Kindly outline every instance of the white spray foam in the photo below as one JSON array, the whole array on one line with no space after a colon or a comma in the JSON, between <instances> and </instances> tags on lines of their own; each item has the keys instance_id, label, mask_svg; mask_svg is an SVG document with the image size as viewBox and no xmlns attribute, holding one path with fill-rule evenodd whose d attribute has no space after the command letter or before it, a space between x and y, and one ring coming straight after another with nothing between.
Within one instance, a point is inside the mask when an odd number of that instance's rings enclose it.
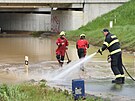
<instances>
[{"instance_id":1,"label":"white spray foam","mask_svg":"<svg viewBox=\"0 0 135 101\"><path fill-rule=\"evenodd\" d=\"M54 73L51 74L53 74L50 79L54 80L58 80L69 75L69 74L75 72L73 71L77 71L81 68L79 68L81 64L88 62L92 57L96 55L96 52L92 54L88 56L87 56L84 58L77 61L73 63L71 63L68 65L67 65L61 69ZM60 71L61 71L61 72L60 73ZM52 79L52 77L53 77L53 78Z\"/></svg>"}]
</instances>

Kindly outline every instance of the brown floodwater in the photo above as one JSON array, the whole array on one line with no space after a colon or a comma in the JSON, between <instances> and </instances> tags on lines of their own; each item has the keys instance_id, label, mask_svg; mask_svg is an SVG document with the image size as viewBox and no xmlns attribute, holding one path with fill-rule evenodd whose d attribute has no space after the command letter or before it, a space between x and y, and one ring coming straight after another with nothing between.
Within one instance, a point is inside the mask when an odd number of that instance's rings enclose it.
<instances>
[{"instance_id":1,"label":"brown floodwater","mask_svg":"<svg viewBox=\"0 0 135 101\"><path fill-rule=\"evenodd\" d=\"M24 65L24 57L27 56L28 56L29 60L29 64L31 68L30 70L31 70L32 72L33 68L36 73L36 69L40 67L44 67L44 69L50 67L48 68L54 67L52 68L58 67L58 63L57 63L55 55L55 51L57 47L55 43L56 39L52 37L44 37L46 38L41 37L37 38L29 36L12 36L8 37L4 36L5 37L0 37L0 79L3 83L3 81L13 82L19 79L17 78L20 77L19 80L22 80L23 78L17 75L21 75L21 72L25 72L22 70L25 68ZM102 56L98 54L92 58L91 62L94 63L93 65L91 65L95 68L97 66L99 67L95 70L102 74L103 73L107 75L110 75L110 67L106 61L107 55L109 54L108 51L104 51ZM123 56L123 63L127 68L127 69L131 74L131 75L135 76L135 56L133 56L133 54L124 53ZM75 46L75 42L69 42L68 53L69 56L72 61L74 61L78 59L77 52ZM88 51L87 55L89 55L97 51L99 47L96 47L91 45ZM100 76L100 74L96 74L96 73L97 72L93 73L93 76ZM49 63L52 64L52 63L54 64L50 66ZM98 69L100 67L104 68L102 69ZM90 66L91 63L90 62L88 66ZM67 60L66 58L65 56L65 60ZM45 63L48 62L48 64ZM95 64L95 67L94 66L93 66ZM107 67L107 72L106 70Z\"/></svg>"},{"instance_id":2,"label":"brown floodwater","mask_svg":"<svg viewBox=\"0 0 135 101\"><path fill-rule=\"evenodd\" d=\"M56 39L57 38L51 37L43 37L35 38L30 36L20 35L13 35L8 36L8 37L4 35L3 37L0 37L0 83L18 83L28 80L28 81L33 79L36 80L40 80L45 78L47 73L51 73L51 72L60 68L56 59L55 55L55 51L57 47L55 43ZM106 60L107 59L108 51L104 51L102 57L100 54L96 54L89 62L85 64L85 72L83 73L81 72L71 75L72 76L66 75L72 78L66 80L66 82L62 82L64 86L71 88L71 81L73 76L73 79L76 75L80 77L85 79L86 83L86 92L90 93L91 94L98 95L103 97L107 96L107 98L109 98L113 101L117 100L122 101L135 99L134 96L135 87L134 86L135 83L129 79L129 78L126 73L126 83L123 85L115 85L111 84L111 81L114 76L111 70L110 65ZM128 54L130 53L123 52L123 63L127 69L130 74L135 78L135 56L132 54ZM74 61L78 60L77 51L76 52L75 42L69 42L68 52L69 58L73 61ZM88 50L87 55L91 55L97 51L99 47L97 47L90 45L90 47ZM29 60L29 67L28 72L26 71L25 64L25 56L28 56ZM65 56L65 61L67 61L66 57ZM67 65L66 62L65 65ZM58 83L57 81L56 84Z\"/></svg>"}]
</instances>

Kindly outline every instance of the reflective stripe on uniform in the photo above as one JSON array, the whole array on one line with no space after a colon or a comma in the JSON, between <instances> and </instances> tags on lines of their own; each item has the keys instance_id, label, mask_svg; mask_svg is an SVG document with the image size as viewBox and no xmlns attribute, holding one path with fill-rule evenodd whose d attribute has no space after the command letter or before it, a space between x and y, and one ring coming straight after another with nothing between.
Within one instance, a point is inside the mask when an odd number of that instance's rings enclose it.
<instances>
[{"instance_id":1,"label":"reflective stripe on uniform","mask_svg":"<svg viewBox=\"0 0 135 101\"><path fill-rule=\"evenodd\" d=\"M102 49L100 48L101 53L102 51Z\"/></svg>"},{"instance_id":2,"label":"reflective stripe on uniform","mask_svg":"<svg viewBox=\"0 0 135 101\"><path fill-rule=\"evenodd\" d=\"M121 49L118 49L113 51L110 53L112 55L121 51Z\"/></svg>"},{"instance_id":3,"label":"reflective stripe on uniform","mask_svg":"<svg viewBox=\"0 0 135 101\"><path fill-rule=\"evenodd\" d=\"M114 40L107 46L109 47L115 43L119 42L119 40L117 39L115 40Z\"/></svg>"},{"instance_id":4,"label":"reflective stripe on uniform","mask_svg":"<svg viewBox=\"0 0 135 101\"><path fill-rule=\"evenodd\" d=\"M121 74L121 77L125 77L124 73L122 76Z\"/></svg>"},{"instance_id":5,"label":"reflective stripe on uniform","mask_svg":"<svg viewBox=\"0 0 135 101\"><path fill-rule=\"evenodd\" d=\"M111 38L116 38L116 35L112 35L114 36L111 36Z\"/></svg>"},{"instance_id":6,"label":"reflective stripe on uniform","mask_svg":"<svg viewBox=\"0 0 135 101\"><path fill-rule=\"evenodd\" d=\"M106 42L102 43L108 47L110 45Z\"/></svg>"},{"instance_id":7,"label":"reflective stripe on uniform","mask_svg":"<svg viewBox=\"0 0 135 101\"><path fill-rule=\"evenodd\" d=\"M117 77L115 78L120 78L121 76L121 74L115 75Z\"/></svg>"}]
</instances>

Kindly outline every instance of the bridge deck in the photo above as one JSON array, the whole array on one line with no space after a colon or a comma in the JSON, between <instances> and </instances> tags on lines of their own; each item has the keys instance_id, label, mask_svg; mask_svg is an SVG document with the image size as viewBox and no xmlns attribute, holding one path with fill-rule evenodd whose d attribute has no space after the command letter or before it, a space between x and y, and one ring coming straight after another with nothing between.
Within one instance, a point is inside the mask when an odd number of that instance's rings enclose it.
<instances>
[{"instance_id":1,"label":"bridge deck","mask_svg":"<svg viewBox=\"0 0 135 101\"><path fill-rule=\"evenodd\" d=\"M126 2L130 0L0 0L0 3L85 3L83 2L88 3L100 3L105 2L103 3L107 2L105 3L109 2L113 2L111 3L116 2Z\"/></svg>"}]
</instances>

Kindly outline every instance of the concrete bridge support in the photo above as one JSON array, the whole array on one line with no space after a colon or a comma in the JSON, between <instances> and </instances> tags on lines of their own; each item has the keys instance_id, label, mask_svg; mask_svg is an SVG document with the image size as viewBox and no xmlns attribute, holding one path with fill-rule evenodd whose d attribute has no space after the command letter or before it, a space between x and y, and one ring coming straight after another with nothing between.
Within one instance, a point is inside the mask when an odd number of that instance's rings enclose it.
<instances>
[{"instance_id":1,"label":"concrete bridge support","mask_svg":"<svg viewBox=\"0 0 135 101\"><path fill-rule=\"evenodd\" d=\"M81 11L63 11L55 10L57 11L52 11L51 18L51 31L56 32L58 32L64 30L70 30L80 28L78 27L82 26L83 22L83 12Z\"/></svg>"}]
</instances>

